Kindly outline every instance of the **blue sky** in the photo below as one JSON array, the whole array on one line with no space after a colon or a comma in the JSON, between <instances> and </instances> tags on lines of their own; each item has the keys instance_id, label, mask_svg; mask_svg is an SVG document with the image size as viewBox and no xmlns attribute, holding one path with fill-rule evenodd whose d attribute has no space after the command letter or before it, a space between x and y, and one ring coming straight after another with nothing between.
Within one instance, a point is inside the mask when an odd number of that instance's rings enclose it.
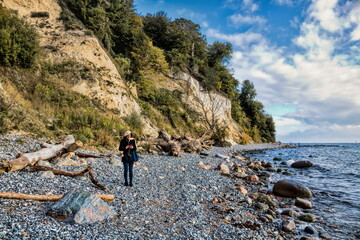
<instances>
[{"instance_id":1,"label":"blue sky","mask_svg":"<svg viewBox=\"0 0 360 240\"><path fill-rule=\"evenodd\" d=\"M209 42L216 41L231 42L234 49L233 57L229 66L233 71L236 78L241 81L247 79L251 80L255 85L258 95L258 99L264 103L266 111L273 115L276 124L277 134L277 139L284 142L360 142L360 0L268 0L208 0L186 1L164 0L135 0L136 8L139 14L154 13L161 10L165 11L173 19L183 17L192 20L200 25Z\"/></svg>"}]
</instances>

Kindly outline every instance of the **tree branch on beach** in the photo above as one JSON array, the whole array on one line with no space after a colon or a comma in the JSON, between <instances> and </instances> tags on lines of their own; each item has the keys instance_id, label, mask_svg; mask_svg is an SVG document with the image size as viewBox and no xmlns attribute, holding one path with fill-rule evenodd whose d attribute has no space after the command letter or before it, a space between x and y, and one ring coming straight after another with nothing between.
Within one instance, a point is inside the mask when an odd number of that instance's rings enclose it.
<instances>
[{"instance_id":1,"label":"tree branch on beach","mask_svg":"<svg viewBox=\"0 0 360 240\"><path fill-rule=\"evenodd\" d=\"M0 172L12 172L24 169L27 166L32 166L40 160L47 160L53 158L62 154L68 151L73 151L83 145L76 141L72 135L67 135L61 143L53 145L54 144L43 144L41 149L37 151L30 153L21 154L18 158L14 159L4 160L0 161Z\"/></svg>"},{"instance_id":2,"label":"tree branch on beach","mask_svg":"<svg viewBox=\"0 0 360 240\"><path fill-rule=\"evenodd\" d=\"M64 196L63 194L59 195L35 195L27 194L12 192L0 192L0 198L13 199L29 200L46 201L56 201L60 199ZM107 202L110 202L114 200L114 195L106 194L94 194L98 197Z\"/></svg>"},{"instance_id":3,"label":"tree branch on beach","mask_svg":"<svg viewBox=\"0 0 360 240\"><path fill-rule=\"evenodd\" d=\"M79 176L83 176L87 173L92 183L101 189L105 191L108 191L108 189L97 181L94 176L94 171L92 167L90 166L82 170L77 172L73 172L61 170L49 167L43 166L32 166L32 168L31 169L35 171L50 171L54 173L56 175L61 175L73 177Z\"/></svg>"}]
</instances>

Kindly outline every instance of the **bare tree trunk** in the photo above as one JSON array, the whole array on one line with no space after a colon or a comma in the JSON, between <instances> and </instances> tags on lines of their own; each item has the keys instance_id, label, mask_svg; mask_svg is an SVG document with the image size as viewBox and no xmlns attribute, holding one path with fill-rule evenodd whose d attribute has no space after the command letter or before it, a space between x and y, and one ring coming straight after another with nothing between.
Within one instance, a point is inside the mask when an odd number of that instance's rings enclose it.
<instances>
[{"instance_id":1,"label":"bare tree trunk","mask_svg":"<svg viewBox=\"0 0 360 240\"><path fill-rule=\"evenodd\" d=\"M75 140L72 135L68 135L60 144L53 145L49 144L43 145L45 147L35 152L22 154L19 158L13 159L0 161L0 172L11 172L21 170L29 165L31 166L40 160L45 160L50 159L59 155L66 151L71 146L72 149L76 149L73 144L75 144Z\"/></svg>"},{"instance_id":2,"label":"bare tree trunk","mask_svg":"<svg viewBox=\"0 0 360 240\"><path fill-rule=\"evenodd\" d=\"M62 198L65 195L34 195L26 194L11 192L0 192L0 198L13 199L31 200L46 201L56 201ZM110 202L114 200L114 195L106 194L93 194L95 195L103 200L107 202Z\"/></svg>"}]
</instances>

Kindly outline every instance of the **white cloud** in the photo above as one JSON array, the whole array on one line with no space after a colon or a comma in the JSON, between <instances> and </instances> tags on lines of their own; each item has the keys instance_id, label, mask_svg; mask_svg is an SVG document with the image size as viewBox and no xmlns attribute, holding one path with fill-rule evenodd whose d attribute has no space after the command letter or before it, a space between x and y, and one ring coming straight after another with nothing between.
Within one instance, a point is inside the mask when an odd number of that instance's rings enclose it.
<instances>
[{"instance_id":1,"label":"white cloud","mask_svg":"<svg viewBox=\"0 0 360 240\"><path fill-rule=\"evenodd\" d=\"M279 5L293 6L294 2L291 0L275 0L275 3Z\"/></svg>"},{"instance_id":2,"label":"white cloud","mask_svg":"<svg viewBox=\"0 0 360 240\"><path fill-rule=\"evenodd\" d=\"M314 60L324 60L329 59L334 50L335 40L320 33L321 32L319 26L313 23L303 24L301 27L301 35L294 40L297 45L307 50L307 57Z\"/></svg>"},{"instance_id":3,"label":"white cloud","mask_svg":"<svg viewBox=\"0 0 360 240\"><path fill-rule=\"evenodd\" d=\"M260 16L253 16L238 14L233 14L235 15L231 15L229 18L232 23L233 24L237 26L242 25L249 25L258 24L262 24L266 22L266 19Z\"/></svg>"},{"instance_id":4,"label":"white cloud","mask_svg":"<svg viewBox=\"0 0 360 240\"><path fill-rule=\"evenodd\" d=\"M338 0L313 0L313 2L310 6L309 11L309 15L315 19L319 21L321 27L328 31L333 32L340 30L342 24L340 19L335 11L336 6L337 8Z\"/></svg>"},{"instance_id":5,"label":"white cloud","mask_svg":"<svg viewBox=\"0 0 360 240\"><path fill-rule=\"evenodd\" d=\"M360 1L359 1L355 3L352 9L349 14L349 20L351 23L355 25L355 27L351 34L351 39L354 41L360 40Z\"/></svg>"},{"instance_id":6,"label":"white cloud","mask_svg":"<svg viewBox=\"0 0 360 240\"><path fill-rule=\"evenodd\" d=\"M241 9L244 11L253 13L259 9L259 5L257 4L252 0L226 0L224 6L228 8L237 9Z\"/></svg>"},{"instance_id":7,"label":"white cloud","mask_svg":"<svg viewBox=\"0 0 360 240\"><path fill-rule=\"evenodd\" d=\"M234 47L234 51L230 66L234 71L235 77L240 81L247 79L253 81L258 94L258 99L268 106L274 104L295 106L296 111L279 116L273 116L277 129L277 136L279 141L306 142L347 142L360 141L360 89L360 48L356 41L360 41L360 0L354 1L339 2L335 0L313 0L307 9L305 19L301 23L298 18L293 20L293 25L300 29L299 34L292 40L297 50L276 47L264 36L252 30L247 32L232 34L226 34L214 29L209 29L207 35L222 40L231 42Z\"/></svg>"},{"instance_id":8,"label":"white cloud","mask_svg":"<svg viewBox=\"0 0 360 240\"><path fill-rule=\"evenodd\" d=\"M290 22L290 26L294 28L298 28L300 24L298 23L300 22L298 17L296 15Z\"/></svg>"},{"instance_id":9,"label":"white cloud","mask_svg":"<svg viewBox=\"0 0 360 240\"><path fill-rule=\"evenodd\" d=\"M249 45L260 42L265 41L264 37L260 34L251 32L247 32L235 34L224 34L215 29L210 28L207 32L207 36L216 38L222 40L227 41L238 47L243 48L249 47Z\"/></svg>"},{"instance_id":10,"label":"white cloud","mask_svg":"<svg viewBox=\"0 0 360 240\"><path fill-rule=\"evenodd\" d=\"M256 4L252 1L254 0L243 0L244 7L251 11L252 12L254 12L259 9L259 8L258 4Z\"/></svg>"},{"instance_id":11,"label":"white cloud","mask_svg":"<svg viewBox=\"0 0 360 240\"><path fill-rule=\"evenodd\" d=\"M176 13L181 17L188 18L199 21L204 21L206 19L207 15L205 14L199 13L192 11L191 10L186 8L183 8L176 11Z\"/></svg>"},{"instance_id":12,"label":"white cloud","mask_svg":"<svg viewBox=\"0 0 360 240\"><path fill-rule=\"evenodd\" d=\"M273 118L276 126L277 131L279 132L278 137L283 138L292 133L297 131L302 132L313 128L313 126L308 125L298 120L290 118L282 117L276 117L276 116Z\"/></svg>"},{"instance_id":13,"label":"white cloud","mask_svg":"<svg viewBox=\"0 0 360 240\"><path fill-rule=\"evenodd\" d=\"M292 55L286 55L286 50L273 47L261 34L250 32L238 34L226 35L214 30L212 36L220 39L229 41L242 48L234 52L231 66L234 70L235 77L240 80L249 79L254 82L260 100L266 105L276 102L286 104L296 104L297 112L274 118L277 125L277 135L279 140L304 141L304 132L308 133L312 131L321 134L324 129L330 131L328 127L338 125L342 129L360 125L360 82L360 66L352 64L348 61L348 56L343 54L336 54L335 47L338 43L336 37L322 34L321 27L313 22L306 22L301 27L300 36L294 39L295 43L305 51ZM327 141L346 140L337 130L337 138L328 138ZM317 140L325 141L325 139L317 138ZM316 141L315 135L311 138ZM251 41L249 36L253 36ZM360 132L358 128L353 128Z\"/></svg>"},{"instance_id":14,"label":"white cloud","mask_svg":"<svg viewBox=\"0 0 360 240\"><path fill-rule=\"evenodd\" d=\"M202 27L207 28L209 27L209 25L207 21L203 21L201 24Z\"/></svg>"}]
</instances>

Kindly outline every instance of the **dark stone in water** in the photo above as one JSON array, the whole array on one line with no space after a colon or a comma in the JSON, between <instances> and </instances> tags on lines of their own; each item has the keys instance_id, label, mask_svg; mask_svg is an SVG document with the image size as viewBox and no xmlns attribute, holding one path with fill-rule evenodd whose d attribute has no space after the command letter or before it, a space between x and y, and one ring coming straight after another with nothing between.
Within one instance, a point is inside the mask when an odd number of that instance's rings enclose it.
<instances>
[{"instance_id":1,"label":"dark stone in water","mask_svg":"<svg viewBox=\"0 0 360 240\"><path fill-rule=\"evenodd\" d=\"M300 220L307 222L313 222L317 219L316 218L314 215L310 214L301 214L299 217Z\"/></svg>"},{"instance_id":2,"label":"dark stone in water","mask_svg":"<svg viewBox=\"0 0 360 240\"><path fill-rule=\"evenodd\" d=\"M272 172L276 172L277 170L275 168L271 167L270 168L266 168L266 171Z\"/></svg>"},{"instance_id":3,"label":"dark stone in water","mask_svg":"<svg viewBox=\"0 0 360 240\"><path fill-rule=\"evenodd\" d=\"M309 161L297 161L293 163L292 162L291 167L296 168L308 168L313 166L313 163Z\"/></svg>"},{"instance_id":4,"label":"dark stone in water","mask_svg":"<svg viewBox=\"0 0 360 240\"><path fill-rule=\"evenodd\" d=\"M283 159L279 157L274 157L273 160L276 161L281 161Z\"/></svg>"},{"instance_id":5,"label":"dark stone in water","mask_svg":"<svg viewBox=\"0 0 360 240\"><path fill-rule=\"evenodd\" d=\"M306 198L312 198L312 194L310 190L304 185L295 181L291 180L281 180L277 182L276 183L273 188L273 193L280 196L284 197L297 198L295 197Z\"/></svg>"},{"instance_id":6,"label":"dark stone in water","mask_svg":"<svg viewBox=\"0 0 360 240\"><path fill-rule=\"evenodd\" d=\"M87 192L82 191L72 190L64 195L61 199L54 204L47 213L49 215L65 222L82 224L99 222L112 217L117 214L115 210L100 198Z\"/></svg>"},{"instance_id":7,"label":"dark stone in water","mask_svg":"<svg viewBox=\"0 0 360 240\"><path fill-rule=\"evenodd\" d=\"M264 164L264 167L269 168L273 168L273 167L272 163L268 162Z\"/></svg>"},{"instance_id":8,"label":"dark stone in water","mask_svg":"<svg viewBox=\"0 0 360 240\"><path fill-rule=\"evenodd\" d=\"M316 230L311 226L306 226L304 229L305 232L311 234L316 234Z\"/></svg>"}]
</instances>

